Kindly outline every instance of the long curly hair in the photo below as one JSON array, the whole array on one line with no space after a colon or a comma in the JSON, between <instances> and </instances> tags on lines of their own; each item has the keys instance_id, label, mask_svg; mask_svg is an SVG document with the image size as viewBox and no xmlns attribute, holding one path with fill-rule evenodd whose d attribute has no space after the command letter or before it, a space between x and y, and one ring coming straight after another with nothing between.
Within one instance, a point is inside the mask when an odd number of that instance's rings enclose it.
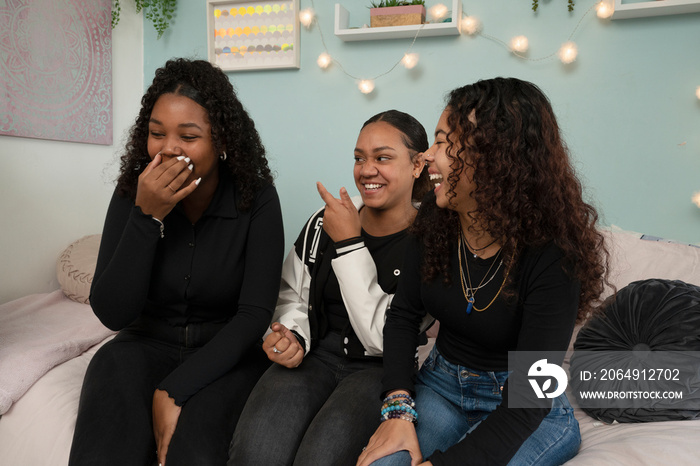
<instances>
[{"instance_id":1,"label":"long curly hair","mask_svg":"<svg viewBox=\"0 0 700 466\"><path fill-rule=\"evenodd\" d=\"M417 157L428 149L429 145L425 128L417 119L407 113L392 109L377 114L368 119L362 126L362 130L369 124L377 122L384 122L390 125L402 133L402 140L404 144L410 151L410 160L413 162ZM412 192L412 199L417 202L420 202L430 188L428 169L423 169L418 179L414 180Z\"/></svg>"},{"instance_id":2,"label":"long curly hair","mask_svg":"<svg viewBox=\"0 0 700 466\"><path fill-rule=\"evenodd\" d=\"M217 154L226 151L227 157L225 161L219 161L220 169L226 169L232 174L241 195L238 206L243 210L249 209L256 193L263 185L272 184L273 180L265 154L265 149L253 122L238 99L232 84L222 70L206 61L177 58L169 61L156 71L154 80L141 100L141 109L131 130L121 162L117 185L119 195L135 199L138 177L150 161L147 149L148 127L153 108L158 98L165 94L182 95L191 99L206 110L211 128L213 145Z\"/></svg>"},{"instance_id":3,"label":"long curly hair","mask_svg":"<svg viewBox=\"0 0 700 466\"><path fill-rule=\"evenodd\" d=\"M598 215L594 207L583 201L582 186L576 175L549 100L536 85L513 78L496 78L482 81L453 90L448 96L446 108L449 131L447 153L452 171L444 182L450 202L456 195L455 189L461 174L468 169L473 170L473 198L477 207L468 215L494 238L502 238L503 256L511 268L516 262L523 248L542 246L551 241L564 252L566 271L582 283L577 321L581 321L591 314L607 280L609 256L604 243L604 237L596 228ZM433 199L425 203L412 228L422 238L425 252L422 272L424 279L431 280L441 275L446 283L450 283L449 266L446 259L457 240L461 228L458 215L454 210L437 208ZM509 293L514 294L513 286L507 286ZM512 274L507 285L512 285Z\"/></svg>"}]
</instances>

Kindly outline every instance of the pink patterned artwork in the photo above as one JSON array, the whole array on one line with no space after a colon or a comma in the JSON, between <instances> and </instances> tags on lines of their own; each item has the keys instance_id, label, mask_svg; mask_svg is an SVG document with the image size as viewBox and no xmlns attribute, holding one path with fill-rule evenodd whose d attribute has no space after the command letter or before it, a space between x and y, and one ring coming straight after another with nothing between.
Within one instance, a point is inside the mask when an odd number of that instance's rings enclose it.
<instances>
[{"instance_id":1,"label":"pink patterned artwork","mask_svg":"<svg viewBox=\"0 0 700 466\"><path fill-rule=\"evenodd\" d=\"M5 135L111 145L113 136L112 123L111 17L111 0L1 0L0 5L0 135Z\"/></svg>"}]
</instances>

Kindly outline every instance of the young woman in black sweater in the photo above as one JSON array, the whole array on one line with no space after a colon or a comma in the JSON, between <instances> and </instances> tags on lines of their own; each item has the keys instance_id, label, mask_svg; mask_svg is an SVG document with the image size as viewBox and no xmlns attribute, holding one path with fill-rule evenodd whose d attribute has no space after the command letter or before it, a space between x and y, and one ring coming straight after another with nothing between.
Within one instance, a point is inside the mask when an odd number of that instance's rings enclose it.
<instances>
[{"instance_id":1,"label":"young woman in black sweater","mask_svg":"<svg viewBox=\"0 0 700 466\"><path fill-rule=\"evenodd\" d=\"M438 185L423 204L413 227L414 240L409 246L402 276L384 330L383 421L356 463L360 466L374 465L561 464L575 455L580 443L579 427L564 393L538 408L509 407L509 398L521 393L509 378L508 352L565 351L576 321L586 316L602 289L606 257L602 237L596 229L597 213L584 200L549 101L535 85L515 79L495 78L453 90L435 130L435 142L425 155ZM441 321L436 345L414 380L414 359L419 323L427 312ZM560 365L561 358L548 361Z\"/></svg>"}]
</instances>

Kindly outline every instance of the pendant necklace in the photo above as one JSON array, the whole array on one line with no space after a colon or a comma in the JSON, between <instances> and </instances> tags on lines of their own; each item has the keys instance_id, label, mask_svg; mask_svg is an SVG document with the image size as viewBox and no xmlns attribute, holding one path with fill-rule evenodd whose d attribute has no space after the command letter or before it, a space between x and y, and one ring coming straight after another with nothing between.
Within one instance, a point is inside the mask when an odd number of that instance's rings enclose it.
<instances>
[{"instance_id":1,"label":"pendant necklace","mask_svg":"<svg viewBox=\"0 0 700 466\"><path fill-rule=\"evenodd\" d=\"M499 265L489 279L485 281L501 253L502 249L499 250L486 273L477 287L472 286L468 262L466 259L466 252L461 240L466 243L462 230L458 239L458 256L461 282L463 293L467 301L466 313L469 315L473 309L479 312L484 311L490 307L499 295L508 277L510 269L510 264L508 267L498 291L492 300L484 308L480 309L474 306L476 292L490 283L496 276L503 263L503 259L499 260ZM464 275L462 263L462 256L463 252L465 256L467 274L466 281ZM486 249L482 247L480 250Z\"/></svg>"}]
</instances>

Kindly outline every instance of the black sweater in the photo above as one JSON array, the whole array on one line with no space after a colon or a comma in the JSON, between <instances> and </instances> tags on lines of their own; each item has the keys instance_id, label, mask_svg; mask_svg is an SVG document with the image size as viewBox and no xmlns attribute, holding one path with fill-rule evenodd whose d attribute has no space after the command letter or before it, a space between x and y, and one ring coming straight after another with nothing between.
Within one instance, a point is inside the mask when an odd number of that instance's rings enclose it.
<instances>
[{"instance_id":1,"label":"black sweater","mask_svg":"<svg viewBox=\"0 0 700 466\"><path fill-rule=\"evenodd\" d=\"M508 371L508 351L565 351L574 327L579 301L580 283L564 272L562 252L552 244L522 252L518 263L511 272L517 299L504 300L502 293L486 311L466 313L467 303L462 290L456 244L451 248L450 259L451 286L444 285L442 275L429 282L422 281L420 270L423 255L416 238L408 247L402 275L384 329L384 391L400 389L414 391L414 358L419 324L426 311L441 322L436 343L438 350L451 363L486 371ZM429 459L434 465L506 464L548 413L550 409L507 409L508 385L506 381L501 405L463 440L444 452L435 452ZM496 294L504 278L505 264L489 284L477 291L475 307L483 309ZM492 260L474 259L469 255L472 284L476 287L486 272Z\"/></svg>"},{"instance_id":2,"label":"black sweater","mask_svg":"<svg viewBox=\"0 0 700 466\"><path fill-rule=\"evenodd\" d=\"M143 314L167 321L170 325L179 326L197 322L229 322L212 340L165 378L158 386L174 398L177 405L182 405L194 394L234 367L243 353L260 339L270 323L279 287L284 246L281 211L278 197L274 186L267 186L257 194L249 211L239 211L235 200L240 196L231 175L222 171L216 192L209 206L195 225L191 224L178 205L164 219L164 238L160 237L160 225L134 205L134 201L114 194L108 210L90 296L91 307L102 323L114 330L122 330Z\"/></svg>"}]
</instances>

